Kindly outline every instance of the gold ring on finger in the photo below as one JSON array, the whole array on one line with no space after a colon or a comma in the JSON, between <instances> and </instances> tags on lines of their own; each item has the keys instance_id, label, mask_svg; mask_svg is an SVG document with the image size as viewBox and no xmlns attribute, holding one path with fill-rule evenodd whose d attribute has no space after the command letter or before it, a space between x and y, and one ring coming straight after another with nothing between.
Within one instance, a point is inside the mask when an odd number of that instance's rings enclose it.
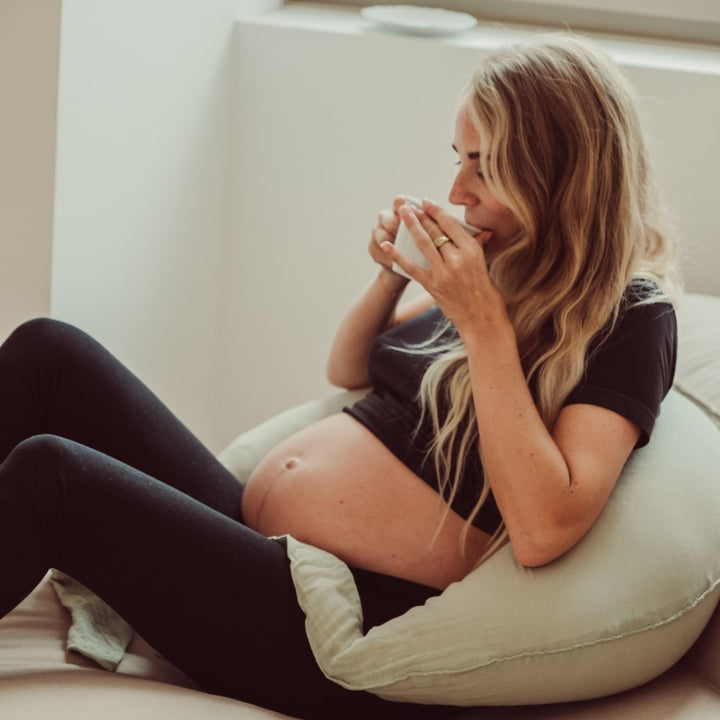
<instances>
[{"instance_id":1,"label":"gold ring on finger","mask_svg":"<svg viewBox=\"0 0 720 720\"><path fill-rule=\"evenodd\" d=\"M439 250L442 246L448 242L451 242L451 239L448 237L443 235L433 240L435 247Z\"/></svg>"}]
</instances>

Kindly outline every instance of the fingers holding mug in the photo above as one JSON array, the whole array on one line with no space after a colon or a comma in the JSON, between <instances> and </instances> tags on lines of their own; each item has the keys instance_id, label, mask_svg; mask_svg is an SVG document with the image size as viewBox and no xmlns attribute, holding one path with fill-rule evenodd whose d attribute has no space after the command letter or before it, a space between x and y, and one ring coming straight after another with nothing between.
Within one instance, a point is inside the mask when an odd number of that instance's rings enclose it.
<instances>
[{"instance_id":1,"label":"fingers holding mug","mask_svg":"<svg viewBox=\"0 0 720 720\"><path fill-rule=\"evenodd\" d=\"M374 261L390 269L392 268L392 262L388 257L386 253L382 250L381 245L386 242L394 243L400 224L400 220L396 210L399 198L396 198L393 204L393 208L384 209L378 212L377 223L371 231L371 235L368 249L369 253Z\"/></svg>"}]
</instances>

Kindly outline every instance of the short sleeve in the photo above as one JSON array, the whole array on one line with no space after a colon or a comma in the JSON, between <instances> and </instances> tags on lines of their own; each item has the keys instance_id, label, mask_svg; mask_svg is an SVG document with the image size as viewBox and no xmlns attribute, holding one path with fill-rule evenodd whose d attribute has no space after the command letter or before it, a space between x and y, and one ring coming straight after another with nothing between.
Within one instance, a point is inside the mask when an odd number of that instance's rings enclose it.
<instances>
[{"instance_id":1,"label":"short sleeve","mask_svg":"<svg viewBox=\"0 0 720 720\"><path fill-rule=\"evenodd\" d=\"M584 403L600 406L616 412L639 426L642 432L636 447L647 445L660 409L660 404L672 385L676 365L677 345L677 327L674 307L664 302L632 306L622 314L610 336L592 353L584 378L565 400L564 405Z\"/></svg>"}]
</instances>

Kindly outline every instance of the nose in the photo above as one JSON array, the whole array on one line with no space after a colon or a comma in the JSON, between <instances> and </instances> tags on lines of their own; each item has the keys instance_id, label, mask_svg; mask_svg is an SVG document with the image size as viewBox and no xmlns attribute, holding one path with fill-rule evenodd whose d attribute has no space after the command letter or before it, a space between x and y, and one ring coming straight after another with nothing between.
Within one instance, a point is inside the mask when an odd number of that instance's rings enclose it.
<instances>
[{"instance_id":1,"label":"nose","mask_svg":"<svg viewBox=\"0 0 720 720\"><path fill-rule=\"evenodd\" d=\"M472 191L469 185L464 168L461 168L457 174L455 179L451 187L448 198L450 203L456 205L470 206L477 202L477 197Z\"/></svg>"}]
</instances>

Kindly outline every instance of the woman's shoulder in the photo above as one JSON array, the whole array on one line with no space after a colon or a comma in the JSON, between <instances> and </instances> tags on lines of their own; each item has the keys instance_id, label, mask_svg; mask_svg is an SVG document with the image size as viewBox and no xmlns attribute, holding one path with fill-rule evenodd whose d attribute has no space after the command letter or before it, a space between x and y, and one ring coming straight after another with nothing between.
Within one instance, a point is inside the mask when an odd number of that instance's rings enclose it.
<instances>
[{"instance_id":1,"label":"woman's shoulder","mask_svg":"<svg viewBox=\"0 0 720 720\"><path fill-rule=\"evenodd\" d=\"M671 301L666 294L657 280L649 277L637 277L632 279L625 289L622 299L621 306L621 312L625 312L633 308L643 307L653 305L663 306L664 309L674 309Z\"/></svg>"},{"instance_id":2,"label":"woman's shoulder","mask_svg":"<svg viewBox=\"0 0 720 720\"><path fill-rule=\"evenodd\" d=\"M657 342L662 339L676 342L677 328L677 322L674 305L664 292L658 283L652 280L638 279L630 283L625 291L617 320L609 339L631 335L636 337L638 343L642 344L653 340Z\"/></svg>"},{"instance_id":3,"label":"woman's shoulder","mask_svg":"<svg viewBox=\"0 0 720 720\"><path fill-rule=\"evenodd\" d=\"M598 405L612 410L636 423L643 430L637 447L647 444L662 401L672 385L676 367L677 347L677 324L673 305L666 298L658 284L644 281L633 281L626 290L619 316L609 332L601 336L589 356L583 379L567 398L565 404L581 402Z\"/></svg>"}]
</instances>

